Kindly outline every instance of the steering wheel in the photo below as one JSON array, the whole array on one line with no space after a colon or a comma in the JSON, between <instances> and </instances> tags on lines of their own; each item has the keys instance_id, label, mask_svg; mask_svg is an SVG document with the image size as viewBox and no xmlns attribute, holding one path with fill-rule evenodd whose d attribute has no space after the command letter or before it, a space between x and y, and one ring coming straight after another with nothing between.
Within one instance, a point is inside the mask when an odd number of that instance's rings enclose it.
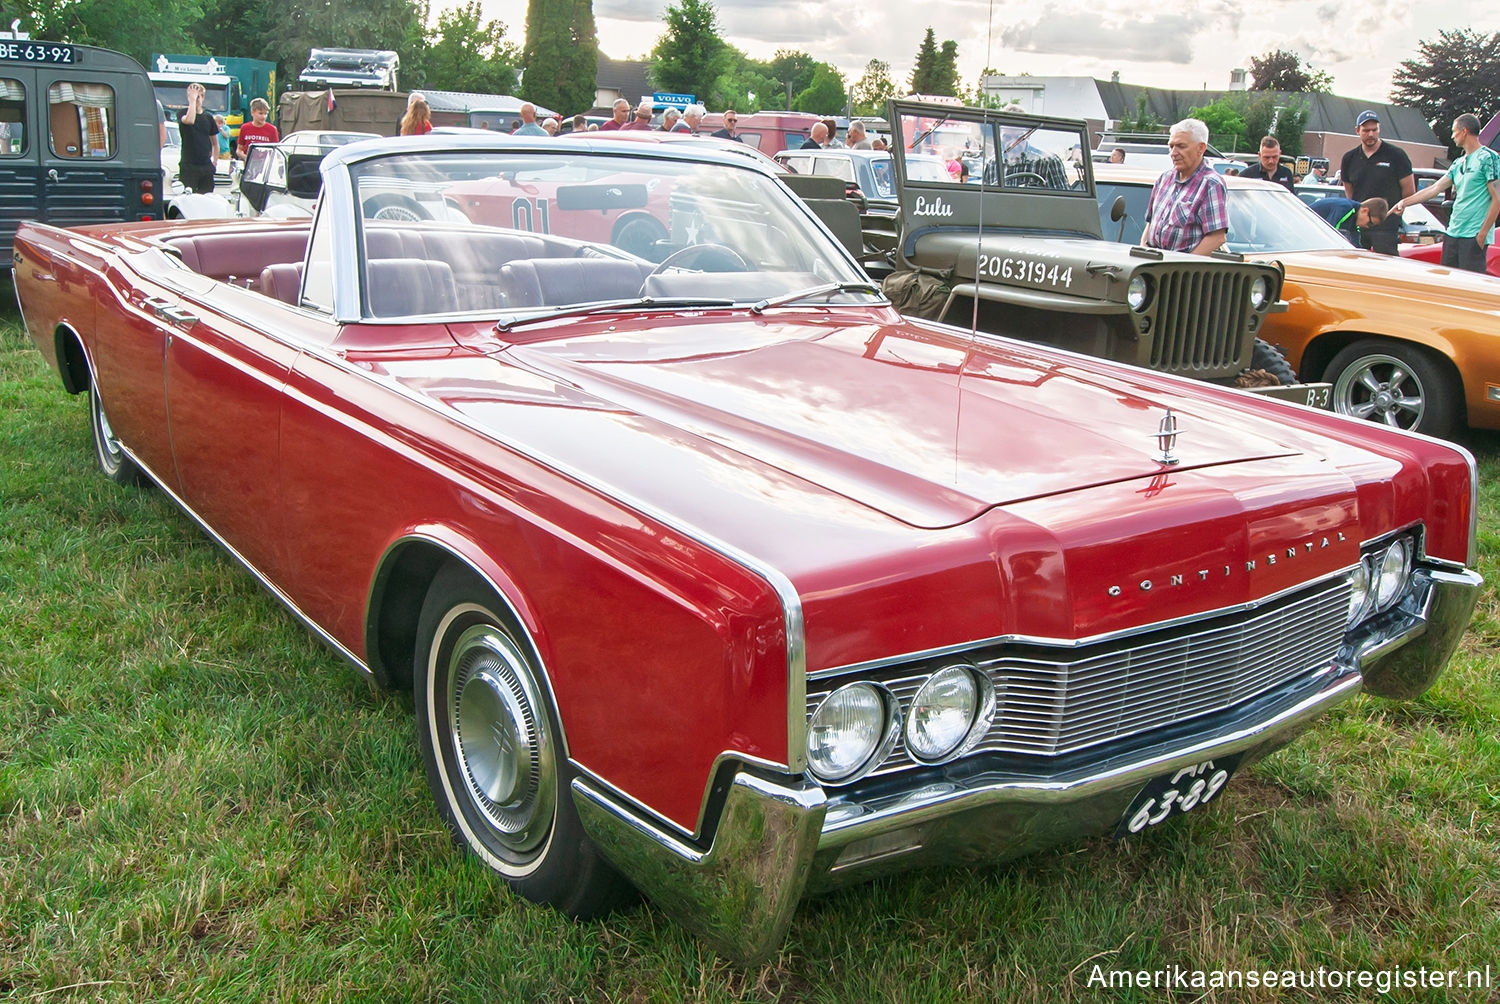
<instances>
[{"instance_id":1,"label":"steering wheel","mask_svg":"<svg viewBox=\"0 0 1500 1004\"><path fill-rule=\"evenodd\" d=\"M711 272L750 271L748 263L731 248L717 243L692 244L672 253L653 269L649 276L654 276L674 267L689 268L695 267L691 263L703 259L696 270Z\"/></svg>"},{"instance_id":2,"label":"steering wheel","mask_svg":"<svg viewBox=\"0 0 1500 1004\"><path fill-rule=\"evenodd\" d=\"M1006 172L1005 179L1005 187L1032 187L1051 188L1050 181L1036 173L1027 171Z\"/></svg>"}]
</instances>

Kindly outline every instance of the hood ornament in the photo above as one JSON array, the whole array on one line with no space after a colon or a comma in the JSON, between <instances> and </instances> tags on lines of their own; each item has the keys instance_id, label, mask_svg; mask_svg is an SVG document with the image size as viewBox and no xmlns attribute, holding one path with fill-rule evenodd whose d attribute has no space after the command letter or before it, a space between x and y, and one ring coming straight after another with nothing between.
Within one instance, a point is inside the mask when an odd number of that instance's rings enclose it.
<instances>
[{"instance_id":1,"label":"hood ornament","mask_svg":"<svg viewBox=\"0 0 1500 1004\"><path fill-rule=\"evenodd\" d=\"M1176 465L1180 459L1173 453L1180 430L1178 420L1169 407L1165 416L1161 419L1155 436L1160 454L1155 458L1158 462L1169 465Z\"/></svg>"}]
</instances>

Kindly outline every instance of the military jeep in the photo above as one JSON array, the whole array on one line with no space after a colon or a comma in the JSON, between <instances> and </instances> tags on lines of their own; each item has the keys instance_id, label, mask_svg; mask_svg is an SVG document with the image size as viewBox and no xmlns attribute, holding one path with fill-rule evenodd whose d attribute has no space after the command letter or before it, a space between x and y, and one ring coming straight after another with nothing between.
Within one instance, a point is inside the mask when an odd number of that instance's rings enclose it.
<instances>
[{"instance_id":1,"label":"military jeep","mask_svg":"<svg viewBox=\"0 0 1500 1004\"><path fill-rule=\"evenodd\" d=\"M1319 403L1320 389L1300 384L1278 350L1255 337L1268 313L1278 308L1283 276L1278 264L1246 261L1236 255L1199 256L1126 245L1103 238L1084 122L944 104L892 101L889 117L899 197L894 273L883 281L888 295L905 312L1195 378L1240 386L1305 403ZM918 179L906 170L907 156L942 157L962 171L949 182Z\"/></svg>"}]
</instances>

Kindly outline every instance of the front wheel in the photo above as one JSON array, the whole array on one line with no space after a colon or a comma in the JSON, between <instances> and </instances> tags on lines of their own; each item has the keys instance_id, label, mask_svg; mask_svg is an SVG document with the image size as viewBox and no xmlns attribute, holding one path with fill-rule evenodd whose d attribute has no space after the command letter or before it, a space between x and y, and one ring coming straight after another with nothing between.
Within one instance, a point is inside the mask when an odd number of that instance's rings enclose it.
<instances>
[{"instance_id":1,"label":"front wheel","mask_svg":"<svg viewBox=\"0 0 1500 1004\"><path fill-rule=\"evenodd\" d=\"M146 479L140 469L125 452L115 435L101 401L96 384L90 383L88 390L91 423L96 459L101 472L112 482L123 485L139 485Z\"/></svg>"},{"instance_id":2,"label":"front wheel","mask_svg":"<svg viewBox=\"0 0 1500 1004\"><path fill-rule=\"evenodd\" d=\"M1332 384L1332 410L1397 428L1438 437L1449 436L1458 423L1462 406L1462 393L1455 378L1441 362L1431 357L1424 349L1404 343L1379 339L1366 339L1351 344L1335 356L1324 371L1323 380Z\"/></svg>"},{"instance_id":3,"label":"front wheel","mask_svg":"<svg viewBox=\"0 0 1500 1004\"><path fill-rule=\"evenodd\" d=\"M597 916L628 900L630 887L600 856L584 832L568 790L573 774L567 761L556 716L536 659L491 589L466 567L451 565L439 573L421 609L414 674L414 693L420 746L431 791L457 842L466 845L523 896L578 918Z\"/></svg>"},{"instance_id":4,"label":"front wheel","mask_svg":"<svg viewBox=\"0 0 1500 1004\"><path fill-rule=\"evenodd\" d=\"M1285 387L1298 383L1297 375L1288 363L1284 354L1275 346L1261 339L1255 339L1253 343L1250 368L1263 370L1271 374Z\"/></svg>"}]
</instances>

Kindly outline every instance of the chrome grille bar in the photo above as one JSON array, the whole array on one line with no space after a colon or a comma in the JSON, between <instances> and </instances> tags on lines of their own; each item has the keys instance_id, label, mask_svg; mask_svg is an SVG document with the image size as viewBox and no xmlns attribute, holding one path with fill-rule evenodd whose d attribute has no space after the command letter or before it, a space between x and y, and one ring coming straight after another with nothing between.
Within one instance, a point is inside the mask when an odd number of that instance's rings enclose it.
<instances>
[{"instance_id":1,"label":"chrome grille bar","mask_svg":"<svg viewBox=\"0 0 1500 1004\"><path fill-rule=\"evenodd\" d=\"M1336 578L1272 608L1101 645L1051 652L1040 646L1006 647L972 653L968 656L994 683L998 709L990 731L972 752L1061 755L1230 708L1329 664L1342 644L1347 619L1348 583ZM882 673L857 677L883 683L901 704L904 718L916 692L936 664L890 668ZM828 693L855 677L821 679L807 697L808 716ZM900 740L875 775L914 766Z\"/></svg>"}]
</instances>

